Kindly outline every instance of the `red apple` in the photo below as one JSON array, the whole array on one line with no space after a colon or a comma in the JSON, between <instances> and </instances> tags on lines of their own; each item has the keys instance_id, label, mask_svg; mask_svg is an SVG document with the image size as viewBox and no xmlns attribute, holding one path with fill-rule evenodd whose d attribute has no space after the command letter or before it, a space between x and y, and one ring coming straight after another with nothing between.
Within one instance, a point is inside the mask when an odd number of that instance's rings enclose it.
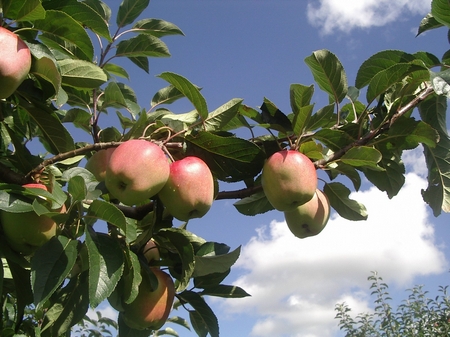
<instances>
[{"instance_id":1,"label":"red apple","mask_svg":"<svg viewBox=\"0 0 450 337\"><path fill-rule=\"evenodd\" d=\"M31 255L41 246L57 234L57 224L53 219L44 215L38 215L34 212L14 213L3 211L0 214L0 219L6 239L12 249L25 255ZM24 187L47 189L46 185L38 184L26 184ZM64 213L66 209L64 205L58 212Z\"/></svg>"},{"instance_id":2,"label":"red apple","mask_svg":"<svg viewBox=\"0 0 450 337\"><path fill-rule=\"evenodd\" d=\"M105 177L105 185L112 196L121 202L126 205L132 205L139 204L156 195L164 186L169 176L169 163L163 150L157 145L149 141L135 139L126 141L117 147L111 155Z\"/></svg>"},{"instance_id":3,"label":"red apple","mask_svg":"<svg viewBox=\"0 0 450 337\"><path fill-rule=\"evenodd\" d=\"M160 199L170 213L179 220L184 221L194 218L199 218L205 215L209 210L213 202L215 190L214 181L211 171L204 161L197 157L192 156L188 156L171 164L169 177L166 183L158 195Z\"/></svg>"},{"instance_id":4,"label":"red apple","mask_svg":"<svg viewBox=\"0 0 450 337\"><path fill-rule=\"evenodd\" d=\"M0 27L0 99L6 98L13 94L14 92L25 79L30 71L31 65L31 54L29 49L27 46L17 35L5 28Z\"/></svg>"},{"instance_id":5,"label":"red apple","mask_svg":"<svg viewBox=\"0 0 450 337\"><path fill-rule=\"evenodd\" d=\"M156 330L162 327L166 321L172 308L175 292L173 279L166 273L158 268L151 268L158 281L158 287L152 291L149 279L143 275L142 281L139 287L139 292L135 300L128 304L124 303L122 315L124 322L130 327L134 329L151 329Z\"/></svg>"},{"instance_id":6,"label":"red apple","mask_svg":"<svg viewBox=\"0 0 450 337\"><path fill-rule=\"evenodd\" d=\"M317 173L314 165L308 157L298 151L290 150L283 150L273 154L264 164L262 172L262 187L267 198L273 207L280 211L285 211L292 210L310 200L315 193L317 186Z\"/></svg>"},{"instance_id":7,"label":"red apple","mask_svg":"<svg viewBox=\"0 0 450 337\"><path fill-rule=\"evenodd\" d=\"M103 181L105 180L106 170L112 153L114 152L115 148L110 148L106 149L103 149L96 152L90 157L86 164L85 168L91 172L99 182Z\"/></svg>"},{"instance_id":8,"label":"red apple","mask_svg":"<svg viewBox=\"0 0 450 337\"><path fill-rule=\"evenodd\" d=\"M290 230L296 237L303 238L319 234L325 227L329 219L330 213L330 204L328 198L321 190L317 189L316 193L311 200L291 211L284 212L286 222Z\"/></svg>"}]
</instances>

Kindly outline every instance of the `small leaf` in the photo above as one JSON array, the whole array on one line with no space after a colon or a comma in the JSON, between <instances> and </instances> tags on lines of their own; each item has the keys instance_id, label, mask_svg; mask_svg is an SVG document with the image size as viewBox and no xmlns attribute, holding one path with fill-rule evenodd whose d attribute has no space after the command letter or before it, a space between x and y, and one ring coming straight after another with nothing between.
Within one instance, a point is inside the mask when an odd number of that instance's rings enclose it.
<instances>
[{"instance_id":1,"label":"small leaf","mask_svg":"<svg viewBox=\"0 0 450 337\"><path fill-rule=\"evenodd\" d=\"M324 192L327 196L330 202L331 207L336 210L337 213L345 219L357 221L362 220L366 220L368 215L365 206L354 200L349 199L350 191L346 186L340 183L335 182L333 183L326 183L324 186Z\"/></svg>"},{"instance_id":2,"label":"small leaf","mask_svg":"<svg viewBox=\"0 0 450 337\"><path fill-rule=\"evenodd\" d=\"M241 298L251 296L251 295L241 288L237 286L225 285L218 285L214 287L208 287L199 294L204 295L213 296L227 298Z\"/></svg>"},{"instance_id":3,"label":"small leaf","mask_svg":"<svg viewBox=\"0 0 450 337\"><path fill-rule=\"evenodd\" d=\"M251 216L264 213L274 209L268 200L264 192L258 192L248 197L242 199L238 201L233 204L240 213L244 215Z\"/></svg>"},{"instance_id":4,"label":"small leaf","mask_svg":"<svg viewBox=\"0 0 450 337\"><path fill-rule=\"evenodd\" d=\"M132 23L144 10L148 7L150 0L123 0L119 8L117 15L116 22L119 28L120 28Z\"/></svg>"},{"instance_id":5,"label":"small leaf","mask_svg":"<svg viewBox=\"0 0 450 337\"><path fill-rule=\"evenodd\" d=\"M169 35L185 35L177 26L172 23L159 19L155 19L147 19L139 20L133 27L133 29L137 29L141 32L152 35L158 37Z\"/></svg>"},{"instance_id":6,"label":"small leaf","mask_svg":"<svg viewBox=\"0 0 450 337\"><path fill-rule=\"evenodd\" d=\"M45 17L45 9L43 8L40 0L29 0L25 1L9 0L3 0L2 2L3 16L18 22L23 21L32 21L46 18Z\"/></svg>"},{"instance_id":7,"label":"small leaf","mask_svg":"<svg viewBox=\"0 0 450 337\"><path fill-rule=\"evenodd\" d=\"M200 295L192 291L185 291L177 295L181 300L190 304L194 309L196 313L195 320L202 324L209 334L213 337L219 337L219 327L217 319L214 313L204 300ZM191 317L191 322L195 330L197 331L196 326L199 326L193 323Z\"/></svg>"},{"instance_id":8,"label":"small leaf","mask_svg":"<svg viewBox=\"0 0 450 337\"><path fill-rule=\"evenodd\" d=\"M327 50L314 51L310 57L305 58L305 62L309 67L316 82L322 90L328 93L335 103L341 102L345 98L348 89L347 78L343 67L340 61L334 54Z\"/></svg>"},{"instance_id":9,"label":"small leaf","mask_svg":"<svg viewBox=\"0 0 450 337\"><path fill-rule=\"evenodd\" d=\"M87 217L94 217L105 221L112 224L120 229L126 234L127 225L124 214L114 205L108 202L101 200L94 200L90 206Z\"/></svg>"},{"instance_id":10,"label":"small leaf","mask_svg":"<svg viewBox=\"0 0 450 337\"><path fill-rule=\"evenodd\" d=\"M239 111L240 104L242 103L242 99L232 99L207 115L209 116L204 120L203 126L205 131L217 131L224 130L224 128L232 119L236 117Z\"/></svg>"},{"instance_id":11,"label":"small leaf","mask_svg":"<svg viewBox=\"0 0 450 337\"><path fill-rule=\"evenodd\" d=\"M87 192L86 188L85 181L81 176L73 176L69 181L68 187L68 191L74 201L81 201L85 199L86 197Z\"/></svg>"},{"instance_id":12,"label":"small leaf","mask_svg":"<svg viewBox=\"0 0 450 337\"><path fill-rule=\"evenodd\" d=\"M290 89L290 103L292 111L295 114L299 112L301 107L309 106L314 93L314 85L306 86L299 84L291 84Z\"/></svg>"},{"instance_id":13,"label":"small leaf","mask_svg":"<svg viewBox=\"0 0 450 337\"><path fill-rule=\"evenodd\" d=\"M440 23L447 26L448 27L450 27L450 15L449 4L447 0L433 0L431 3L431 13L434 18Z\"/></svg>"},{"instance_id":14,"label":"small leaf","mask_svg":"<svg viewBox=\"0 0 450 337\"><path fill-rule=\"evenodd\" d=\"M195 256L195 266L193 274L194 277L203 276L213 273L221 273L226 271L232 267L237 260L240 254L240 247L231 252L227 254L218 255L210 256Z\"/></svg>"},{"instance_id":15,"label":"small leaf","mask_svg":"<svg viewBox=\"0 0 450 337\"><path fill-rule=\"evenodd\" d=\"M362 146L357 147L353 147L344 154L340 159L344 163L356 167L363 167L372 169L377 170L383 170L377 165L382 158L381 153L376 149L372 147Z\"/></svg>"},{"instance_id":16,"label":"small leaf","mask_svg":"<svg viewBox=\"0 0 450 337\"><path fill-rule=\"evenodd\" d=\"M292 124L288 117L275 106L271 101L264 97L264 101L260 109L262 110L261 116L263 123L269 124L271 128L283 132L292 131Z\"/></svg>"},{"instance_id":17,"label":"small leaf","mask_svg":"<svg viewBox=\"0 0 450 337\"><path fill-rule=\"evenodd\" d=\"M168 82L181 92L193 105L199 114L203 121L208 117L208 111L207 104L205 98L201 94L199 89L187 79L177 74L168 72L164 72L157 76Z\"/></svg>"},{"instance_id":18,"label":"small leaf","mask_svg":"<svg viewBox=\"0 0 450 337\"><path fill-rule=\"evenodd\" d=\"M429 30L438 28L443 27L443 24L436 20L431 13L429 13L423 18L419 26L418 31L416 36L420 35L420 34Z\"/></svg>"},{"instance_id":19,"label":"small leaf","mask_svg":"<svg viewBox=\"0 0 450 337\"><path fill-rule=\"evenodd\" d=\"M68 85L77 88L97 88L108 80L104 70L90 62L80 60L64 59L57 62L58 63L62 77L62 81L64 85Z\"/></svg>"}]
</instances>

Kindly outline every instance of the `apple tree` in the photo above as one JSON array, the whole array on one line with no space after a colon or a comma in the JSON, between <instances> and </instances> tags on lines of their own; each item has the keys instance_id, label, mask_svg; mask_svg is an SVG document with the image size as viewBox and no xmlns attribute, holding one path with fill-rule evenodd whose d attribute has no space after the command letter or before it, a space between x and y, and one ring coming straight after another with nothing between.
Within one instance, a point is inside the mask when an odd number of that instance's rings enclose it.
<instances>
[{"instance_id":1,"label":"apple tree","mask_svg":"<svg viewBox=\"0 0 450 337\"><path fill-rule=\"evenodd\" d=\"M446 127L447 99L450 95L450 53L440 56L422 50L412 54L397 50L380 51L362 63L352 86L338 57L329 50L316 50L304 59L315 80L315 85L291 84L289 92L291 111L284 114L271 99L263 97L260 108L246 106L242 99L233 98L211 111L200 89L181 74L167 71L157 75L168 84L152 95L150 107L139 105L128 70L115 61L128 58L130 66L149 73L149 58L171 56L163 37L184 34L177 25L160 19L140 18L150 0L124 0L113 13L105 0L1 0L0 43L0 251L1 335L53 336L70 335L71 328L83 319L89 307L94 308L106 300L119 312L118 327L120 336L148 336L160 328L159 334L177 334L163 326L167 319L186 327L191 325L199 336L219 336L219 322L207 302L209 296L236 298L248 296L244 289L227 283L226 278L241 252L221 242L209 242L189 230L189 222L204 215L214 202L233 198L236 211L245 216L255 216L274 209L284 212L293 235L304 237L321 233L332 209L341 217L355 221L367 219L366 207L350 197L351 190L360 189L362 176L393 199L405 182L402 152L423 145L428 171L428 188L421 193L435 215L450 211L450 142ZM450 6L447 0L433 0L430 13L420 24L418 33L450 25ZM194 106L191 112L170 111L171 103L184 97ZM330 102L319 108L314 104L315 89L327 93ZM172 307L187 309L190 322L169 315ZM253 137L241 138L235 130L245 128ZM91 141L75 138L84 131Z\"/></svg>"}]
</instances>

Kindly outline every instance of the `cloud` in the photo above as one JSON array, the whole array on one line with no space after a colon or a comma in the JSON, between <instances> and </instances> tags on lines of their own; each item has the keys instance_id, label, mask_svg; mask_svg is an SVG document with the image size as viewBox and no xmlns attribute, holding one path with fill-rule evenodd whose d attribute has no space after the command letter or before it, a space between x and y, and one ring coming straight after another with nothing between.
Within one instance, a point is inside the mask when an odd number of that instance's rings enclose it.
<instances>
[{"instance_id":1,"label":"cloud","mask_svg":"<svg viewBox=\"0 0 450 337\"><path fill-rule=\"evenodd\" d=\"M356 28L369 28L375 26L382 26L386 24L400 19L406 15L411 14L422 14L425 16L430 10L431 0L398 0L394 1L390 0L318 0L314 1L309 1L307 8L307 15L309 23L322 28L322 33L326 34L330 34L337 30L348 32Z\"/></svg>"},{"instance_id":2,"label":"cloud","mask_svg":"<svg viewBox=\"0 0 450 337\"><path fill-rule=\"evenodd\" d=\"M237 266L242 272L235 284L243 287L252 297L236 301L228 301L223 305L231 313L254 313L258 319L252 330L252 336L326 337L335 335L337 324L334 308L337 303L348 302L356 313L368 310L371 301L366 291L370 285L367 280L371 271L377 271L389 285L409 286L415 276L445 272L447 265L444 255L434 243L434 230L429 218L429 212L421 197L420 189L427 187L425 179L414 173L408 173L404 187L399 194L391 200L382 192L374 188L351 194L352 198L364 203L370 215L367 221L353 222L334 215L324 230L320 235L302 240L295 238L289 231L284 221L273 221L270 225L258 229L257 233L243 248Z\"/></svg>"}]
</instances>

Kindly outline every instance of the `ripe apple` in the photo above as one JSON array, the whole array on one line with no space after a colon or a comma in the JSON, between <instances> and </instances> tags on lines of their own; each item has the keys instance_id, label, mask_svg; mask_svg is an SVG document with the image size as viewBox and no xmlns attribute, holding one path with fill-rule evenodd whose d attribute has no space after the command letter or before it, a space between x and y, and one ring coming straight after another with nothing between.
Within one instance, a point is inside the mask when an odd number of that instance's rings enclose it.
<instances>
[{"instance_id":1,"label":"ripe apple","mask_svg":"<svg viewBox=\"0 0 450 337\"><path fill-rule=\"evenodd\" d=\"M317 189L315 194L311 200L291 211L285 211L284 213L286 222L290 230L296 237L303 238L319 234L324 228L329 220L330 212L330 204L328 198L321 190Z\"/></svg>"},{"instance_id":2,"label":"ripe apple","mask_svg":"<svg viewBox=\"0 0 450 337\"><path fill-rule=\"evenodd\" d=\"M12 249L25 255L32 255L37 249L57 234L57 225L53 219L44 215L37 215L35 212L13 213L2 211L0 214L0 219L6 239ZM47 189L46 185L38 184L25 184L24 187ZM58 212L64 213L66 209L64 205Z\"/></svg>"},{"instance_id":3,"label":"ripe apple","mask_svg":"<svg viewBox=\"0 0 450 337\"><path fill-rule=\"evenodd\" d=\"M110 148L106 149L103 149L96 152L90 157L86 164L85 168L91 172L99 182L103 181L105 180L106 170L112 153L114 152L115 148Z\"/></svg>"},{"instance_id":4,"label":"ripe apple","mask_svg":"<svg viewBox=\"0 0 450 337\"><path fill-rule=\"evenodd\" d=\"M166 273L158 268L151 268L158 281L158 285L156 289L152 291L149 279L144 274L141 283L139 286L138 294L135 300L128 304L124 302L122 315L124 322L130 327L134 329L146 329L148 328L156 330L162 327L166 321L171 310L173 304L175 292L173 279Z\"/></svg>"},{"instance_id":5,"label":"ripe apple","mask_svg":"<svg viewBox=\"0 0 450 337\"><path fill-rule=\"evenodd\" d=\"M107 169L106 168L105 183L106 187L113 197L117 199L122 203L130 206L141 203L157 194L163 187L169 176L169 163L163 150L157 145L149 141L135 139L126 141L117 147L111 155Z\"/></svg>"},{"instance_id":6,"label":"ripe apple","mask_svg":"<svg viewBox=\"0 0 450 337\"><path fill-rule=\"evenodd\" d=\"M184 221L194 218L199 218L205 215L209 210L213 202L215 190L214 180L211 171L204 161L197 157L193 156L189 156L170 164L170 172L168 180L158 195L160 199L170 213L179 220Z\"/></svg>"},{"instance_id":7,"label":"ripe apple","mask_svg":"<svg viewBox=\"0 0 450 337\"><path fill-rule=\"evenodd\" d=\"M31 67L31 54L29 49L27 46L17 35L5 28L0 27L0 100L9 97L25 79L29 72Z\"/></svg>"},{"instance_id":8,"label":"ripe apple","mask_svg":"<svg viewBox=\"0 0 450 337\"><path fill-rule=\"evenodd\" d=\"M262 172L262 187L267 198L273 207L280 211L285 211L292 210L310 200L313 196L317 187L317 173L314 165L308 157L298 151L290 150L282 150L271 155L264 164Z\"/></svg>"}]
</instances>

